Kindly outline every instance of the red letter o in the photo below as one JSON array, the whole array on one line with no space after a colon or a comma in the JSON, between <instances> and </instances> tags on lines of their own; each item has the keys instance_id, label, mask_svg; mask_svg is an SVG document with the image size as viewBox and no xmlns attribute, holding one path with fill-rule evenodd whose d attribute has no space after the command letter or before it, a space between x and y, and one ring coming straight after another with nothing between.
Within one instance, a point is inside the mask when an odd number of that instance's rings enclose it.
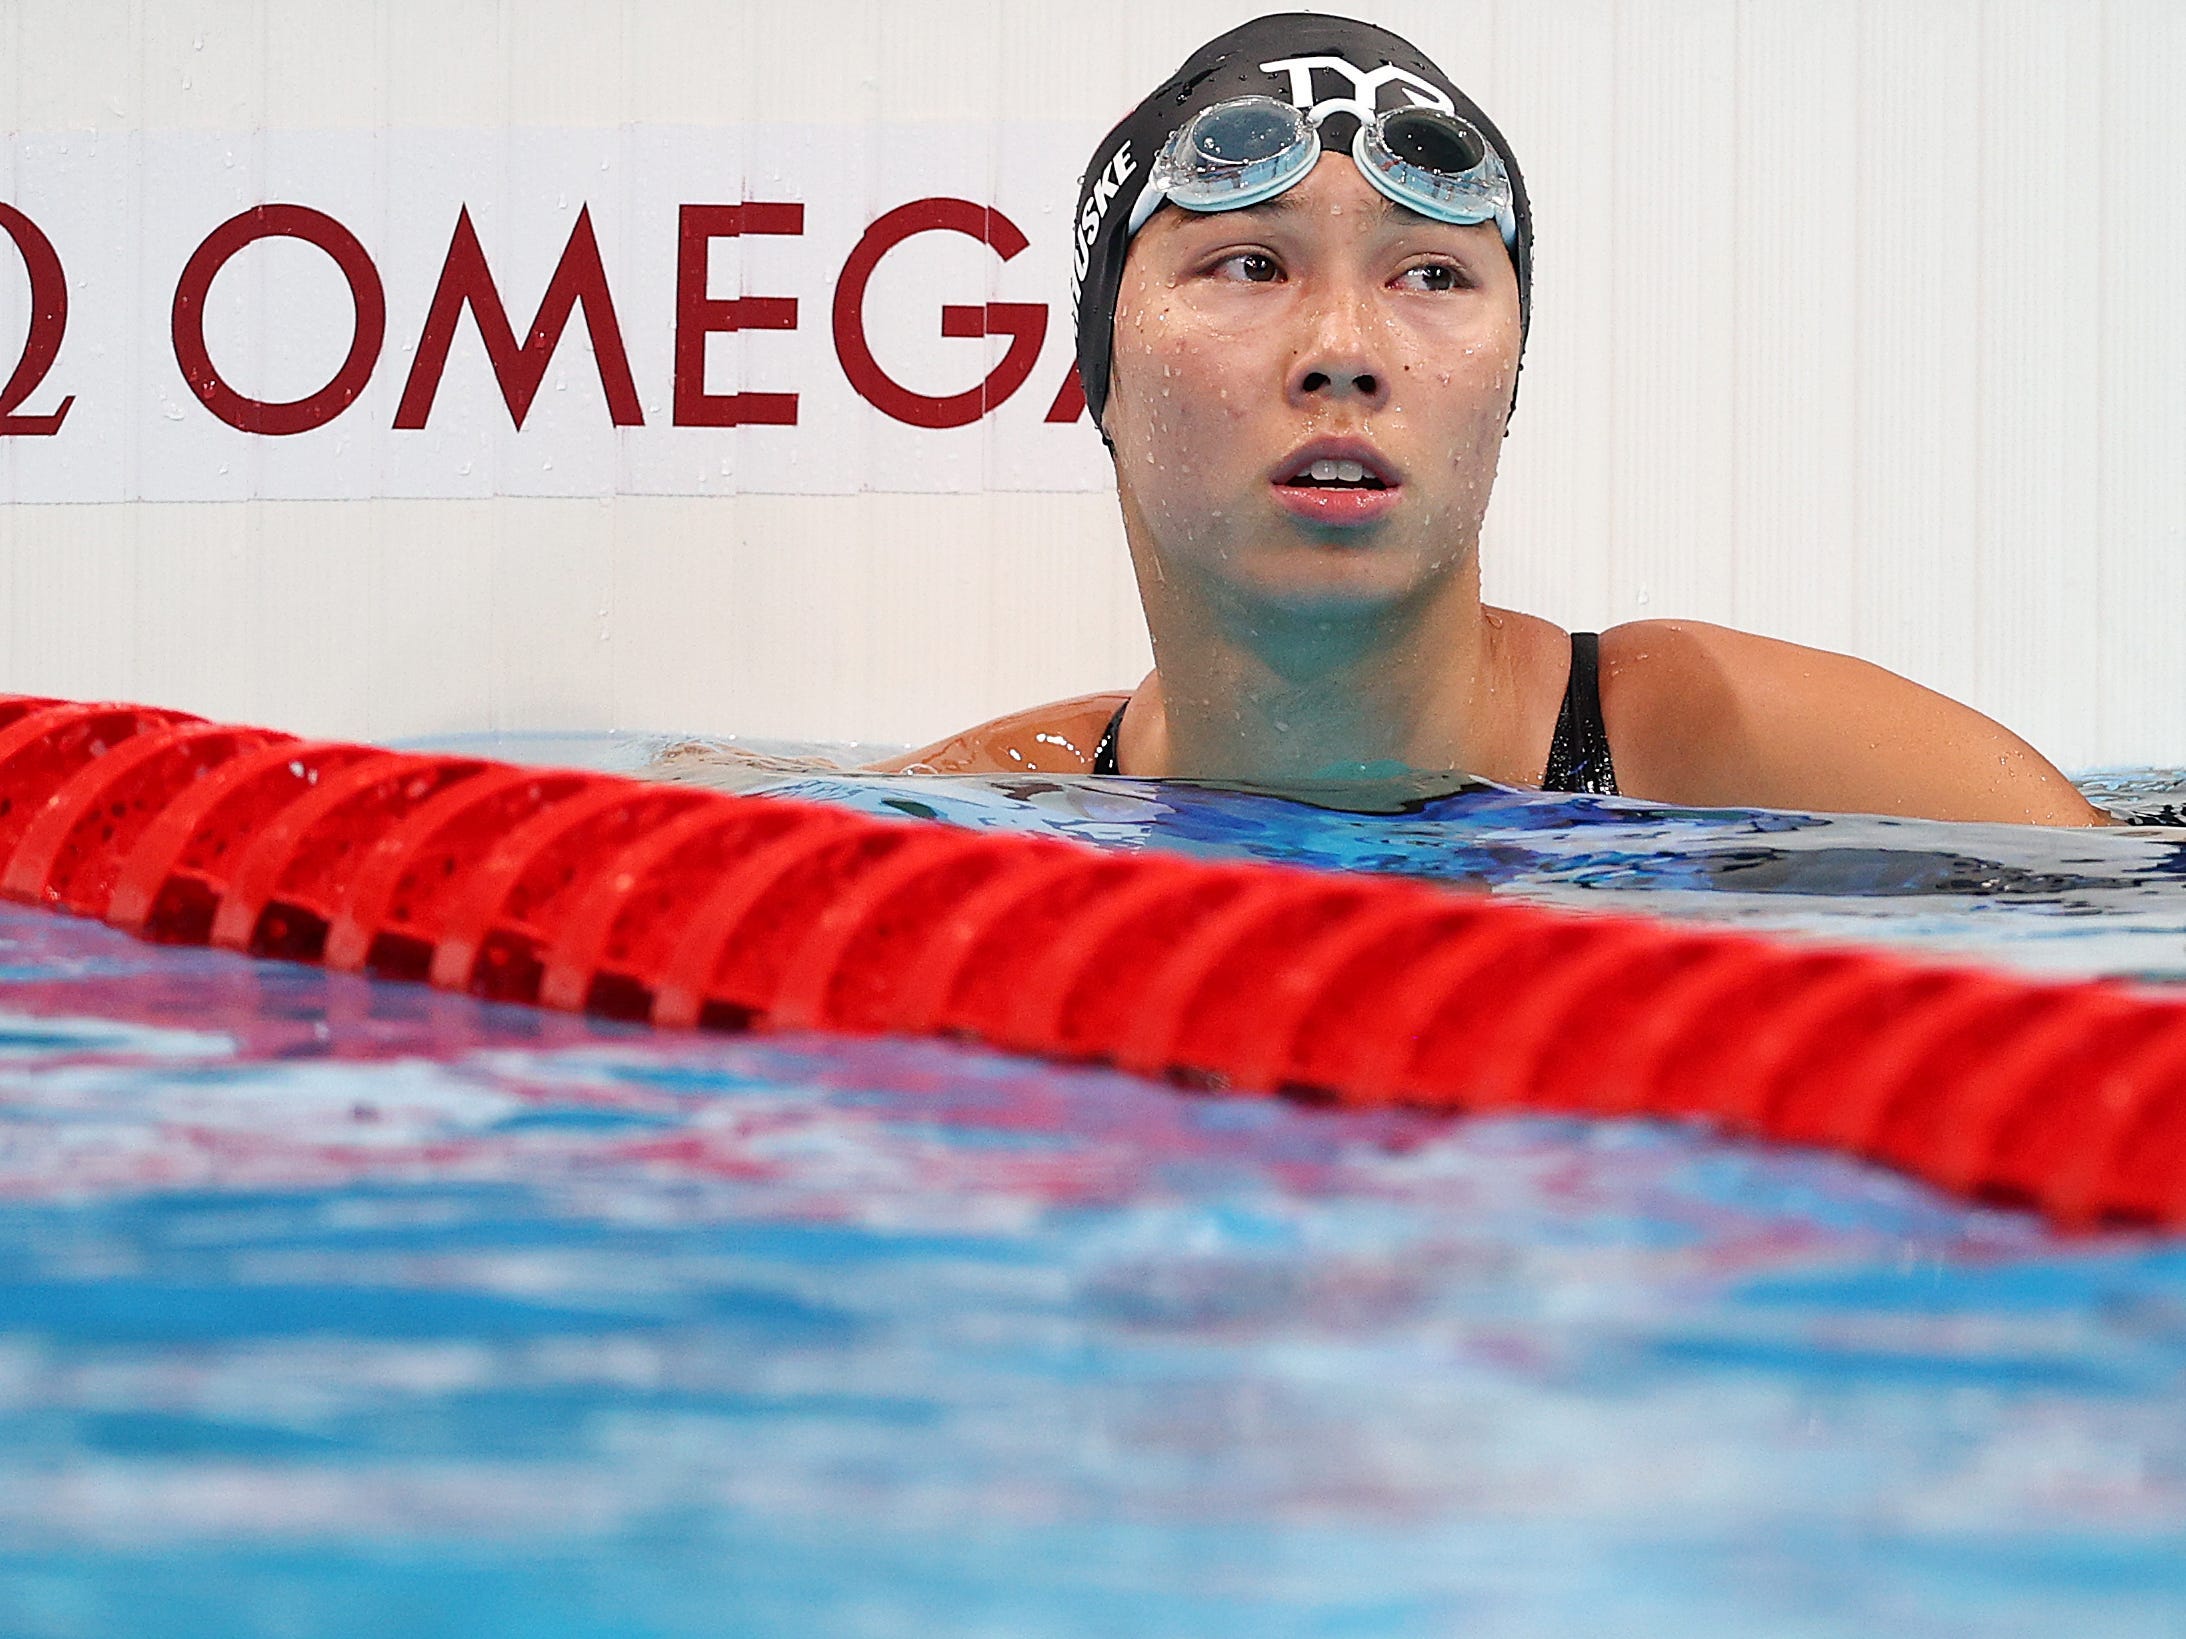
<instances>
[{"instance_id":1,"label":"red letter o","mask_svg":"<svg viewBox=\"0 0 2186 1639\"><path fill-rule=\"evenodd\" d=\"M178 282L171 315L176 359L192 391L215 416L242 431L278 436L300 433L330 421L354 401L369 380L383 345L386 315L384 291L374 265L361 243L330 215L296 204L264 204L239 214L216 228L191 256ZM234 254L260 239L285 236L303 239L328 253L349 286L355 313L352 343L344 363L326 386L302 399L283 402L258 401L235 390L220 376L207 351L203 326L204 304L213 278Z\"/></svg>"}]
</instances>

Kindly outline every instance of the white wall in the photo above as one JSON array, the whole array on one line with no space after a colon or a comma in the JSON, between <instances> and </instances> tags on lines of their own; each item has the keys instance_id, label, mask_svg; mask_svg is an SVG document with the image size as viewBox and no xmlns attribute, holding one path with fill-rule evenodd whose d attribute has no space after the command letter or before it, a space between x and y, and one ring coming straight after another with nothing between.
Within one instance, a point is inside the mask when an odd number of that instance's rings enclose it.
<instances>
[{"instance_id":1,"label":"white wall","mask_svg":"<svg viewBox=\"0 0 2186 1639\"><path fill-rule=\"evenodd\" d=\"M1418 40L1498 117L1528 171L1540 236L1534 339L1486 548L1491 595L1575 625L1683 613L1858 652L1979 704L2070 764L2186 761L2186 408L2186 309L2172 288L2186 235L2186 7L2173 0L1399 0L1361 9ZM0 688L147 699L313 731L387 737L460 727L645 727L913 741L1027 700L1133 681L1147 662L1110 498L1084 489L818 494L592 492L420 499L368 482L354 499L167 500L134 478L107 500L29 501L35 452L0 447L14 501L0 512ZM1258 8L1193 0L1067 6L1024 0L759 0L6 0L0 7L0 201L54 186L50 146L76 132L153 151L190 132L279 155L284 134L473 130L575 132L847 121L879 148L922 126L1010 127L1074 154L1199 40ZM174 362L141 339L72 330L47 390L23 408L49 410L74 371L150 408ZM167 187L149 158L113 205L106 259L143 287L130 299L162 326L174 274L142 243ZM0 372L28 326L27 281L0 245ZM1039 263L1059 269L1067 196L1018 213ZM398 237L401 181L382 166L357 231ZM573 341L550 379L597 398L597 372ZM565 219L533 276L506 281L517 323L532 311ZM1037 389L1068 347L1060 291ZM875 214L892 203L880 155L859 182ZM506 177L456 177L463 196L487 199ZM390 317L390 349L411 345L416 315ZM111 457L136 472L144 439L128 434ZM803 293L809 327L825 319L826 287Z\"/></svg>"}]
</instances>

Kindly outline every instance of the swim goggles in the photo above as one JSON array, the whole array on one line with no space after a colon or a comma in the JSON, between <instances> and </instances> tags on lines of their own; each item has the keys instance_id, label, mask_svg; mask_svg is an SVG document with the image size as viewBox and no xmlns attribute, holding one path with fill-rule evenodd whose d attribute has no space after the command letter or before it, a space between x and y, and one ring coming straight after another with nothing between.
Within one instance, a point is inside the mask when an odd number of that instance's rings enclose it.
<instances>
[{"instance_id":1,"label":"swim goggles","mask_svg":"<svg viewBox=\"0 0 2186 1639\"><path fill-rule=\"evenodd\" d=\"M1132 213L1128 230L1133 235L1165 200L1194 211L1215 212L1249 207L1279 195L1309 174L1324 152L1319 132L1303 110L1270 95L1249 95L1206 107L1179 128L1160 151ZM1369 183L1392 201L1434 220L1458 225L1494 220L1507 247L1515 247L1517 232L1511 183L1502 160L1475 127L1455 114L1428 106L1387 111L1360 123L1350 154Z\"/></svg>"}]
</instances>

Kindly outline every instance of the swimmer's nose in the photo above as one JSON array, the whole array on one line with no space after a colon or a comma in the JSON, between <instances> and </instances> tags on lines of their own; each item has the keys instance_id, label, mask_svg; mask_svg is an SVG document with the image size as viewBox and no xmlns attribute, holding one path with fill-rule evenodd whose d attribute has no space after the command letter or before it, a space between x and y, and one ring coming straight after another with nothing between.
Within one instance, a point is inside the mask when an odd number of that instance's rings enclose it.
<instances>
[{"instance_id":1,"label":"swimmer's nose","mask_svg":"<svg viewBox=\"0 0 2186 1639\"><path fill-rule=\"evenodd\" d=\"M1304 406L1356 399L1366 409L1378 408L1387 398L1390 377L1384 361L1378 357L1364 304L1355 294L1333 292L1310 313L1306 343L1291 367L1287 391L1292 400Z\"/></svg>"}]
</instances>

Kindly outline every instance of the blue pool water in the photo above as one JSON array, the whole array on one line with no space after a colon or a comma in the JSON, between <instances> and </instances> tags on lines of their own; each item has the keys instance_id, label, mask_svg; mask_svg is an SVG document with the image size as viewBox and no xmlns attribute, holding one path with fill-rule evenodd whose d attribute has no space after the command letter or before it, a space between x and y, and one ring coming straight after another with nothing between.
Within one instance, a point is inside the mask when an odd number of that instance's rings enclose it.
<instances>
[{"instance_id":1,"label":"blue pool water","mask_svg":"<svg viewBox=\"0 0 2186 1639\"><path fill-rule=\"evenodd\" d=\"M2155 1238L2070 1239L1842 1160L1735 1145L1659 1125L1331 1114L921 1042L658 1034L207 952L151 949L94 925L0 909L0 1636L914 1636L2175 1635L2186 1630L2186 1251ZM2186 977L2178 833L2057 834L1423 791L1374 819L1257 795L1117 782L946 781L700 769L707 777L897 812L1132 845L1487 880L1510 894L1979 954L2041 972ZM2119 803L2153 805L2167 780L2109 785Z\"/></svg>"}]
</instances>

